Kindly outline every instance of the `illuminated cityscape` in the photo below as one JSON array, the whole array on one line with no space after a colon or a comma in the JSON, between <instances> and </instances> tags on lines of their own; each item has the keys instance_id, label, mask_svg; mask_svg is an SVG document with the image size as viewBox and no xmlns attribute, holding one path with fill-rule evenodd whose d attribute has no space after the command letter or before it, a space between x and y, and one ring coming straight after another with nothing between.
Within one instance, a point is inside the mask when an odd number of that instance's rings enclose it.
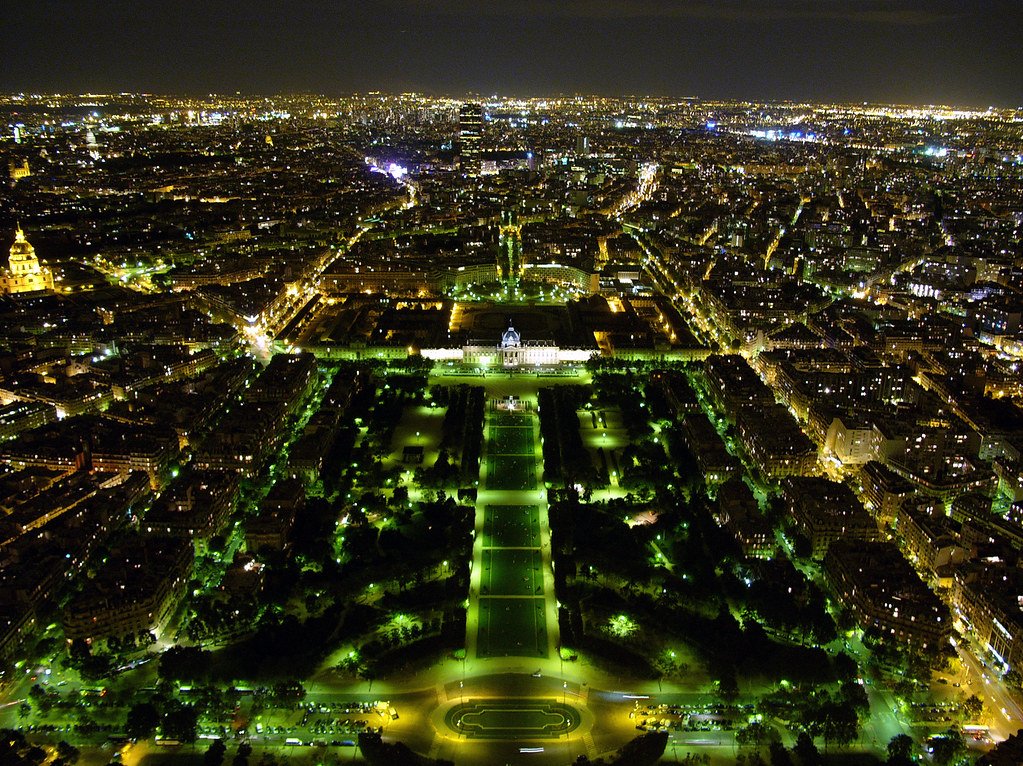
<instances>
[{"instance_id":1,"label":"illuminated cityscape","mask_svg":"<svg viewBox=\"0 0 1023 766\"><path fill-rule=\"evenodd\" d=\"M411 94L322 97L5 95L3 236L11 257L2 277L0 651L4 763L384 763L672 763L1018 763L1023 651L1023 374L1023 195L1023 110L585 97L460 99Z\"/></svg>"}]
</instances>

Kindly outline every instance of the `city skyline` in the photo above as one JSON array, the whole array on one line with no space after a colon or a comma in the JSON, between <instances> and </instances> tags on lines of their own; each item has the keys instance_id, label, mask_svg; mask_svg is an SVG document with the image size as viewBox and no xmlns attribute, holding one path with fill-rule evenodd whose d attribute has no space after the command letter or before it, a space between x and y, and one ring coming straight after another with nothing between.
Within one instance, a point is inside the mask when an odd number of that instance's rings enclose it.
<instances>
[{"instance_id":1,"label":"city skyline","mask_svg":"<svg viewBox=\"0 0 1023 766\"><path fill-rule=\"evenodd\" d=\"M725 99L908 103L1012 107L1023 103L1014 32L1023 27L1023 6L1009 0L988 0L966 6L946 0L855 0L851 2L792 0L716 3L659 0L496 3L492 2L384 0L349 5L318 1L276 6L223 0L201 6L185 2L110 3L98 6L44 2L9 6L0 12L0 40L8 56L0 90L37 92L283 93L290 92L346 93L356 91L538 95L579 92L610 96L628 94Z\"/></svg>"},{"instance_id":2,"label":"city skyline","mask_svg":"<svg viewBox=\"0 0 1023 766\"><path fill-rule=\"evenodd\" d=\"M0 396L0 762L5 766L144 766L198 762L208 766L309 766L347 761L394 766L654 766L797 766L1016 766L1023 753L1023 109L601 97L457 98L369 92L344 97L0 93Z\"/></svg>"}]
</instances>

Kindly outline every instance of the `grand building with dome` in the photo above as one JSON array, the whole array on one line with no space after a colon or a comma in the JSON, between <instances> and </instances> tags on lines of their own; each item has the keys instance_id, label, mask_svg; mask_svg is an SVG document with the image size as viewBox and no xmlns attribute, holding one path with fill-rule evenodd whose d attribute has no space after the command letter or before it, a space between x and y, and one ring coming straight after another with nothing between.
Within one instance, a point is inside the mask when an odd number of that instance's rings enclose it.
<instances>
[{"instance_id":1,"label":"grand building with dome","mask_svg":"<svg viewBox=\"0 0 1023 766\"><path fill-rule=\"evenodd\" d=\"M471 343L461 348L461 361L465 364L481 367L492 367L509 368L553 366L570 359L564 357L556 345L543 342L523 344L519 331L510 326L502 335L500 344L496 346L482 343ZM586 351L582 359L588 358L590 352ZM571 360L578 361L576 353Z\"/></svg>"},{"instance_id":2,"label":"grand building with dome","mask_svg":"<svg viewBox=\"0 0 1023 766\"><path fill-rule=\"evenodd\" d=\"M52 290L54 286L52 271L41 265L33 247L27 240L19 225L15 233L15 240L10 249L8 267L0 271L0 290L4 294L20 294Z\"/></svg>"}]
</instances>

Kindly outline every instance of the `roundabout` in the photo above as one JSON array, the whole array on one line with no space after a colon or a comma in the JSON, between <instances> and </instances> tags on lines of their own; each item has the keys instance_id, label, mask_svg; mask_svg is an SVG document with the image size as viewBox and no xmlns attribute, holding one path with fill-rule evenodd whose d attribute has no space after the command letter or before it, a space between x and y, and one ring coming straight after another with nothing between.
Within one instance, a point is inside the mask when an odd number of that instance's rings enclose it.
<instances>
[{"instance_id":1,"label":"roundabout","mask_svg":"<svg viewBox=\"0 0 1023 766\"><path fill-rule=\"evenodd\" d=\"M576 709L552 699L498 699L472 700L453 706L444 717L445 723L451 731L471 739L512 740L533 740L558 737L569 734L579 726L581 715Z\"/></svg>"}]
</instances>

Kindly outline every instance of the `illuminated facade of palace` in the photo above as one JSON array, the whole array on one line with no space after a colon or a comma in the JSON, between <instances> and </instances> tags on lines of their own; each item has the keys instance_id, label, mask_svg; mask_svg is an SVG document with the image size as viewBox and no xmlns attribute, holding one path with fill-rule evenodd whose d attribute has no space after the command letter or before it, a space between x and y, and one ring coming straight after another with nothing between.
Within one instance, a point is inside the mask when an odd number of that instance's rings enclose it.
<instances>
[{"instance_id":1,"label":"illuminated facade of palace","mask_svg":"<svg viewBox=\"0 0 1023 766\"><path fill-rule=\"evenodd\" d=\"M16 294L52 290L54 285L52 273L49 269L40 265L33 246L26 239L20 225L16 230L14 242L10 250L9 267L0 271L0 289L5 294Z\"/></svg>"},{"instance_id":2,"label":"illuminated facade of palace","mask_svg":"<svg viewBox=\"0 0 1023 766\"><path fill-rule=\"evenodd\" d=\"M510 368L552 366L568 361L584 361L590 356L591 351L567 351L548 343L523 343L520 335L512 326L503 334L501 342L498 346L472 343L462 347L459 360L464 364L481 367L497 367Z\"/></svg>"}]
</instances>

